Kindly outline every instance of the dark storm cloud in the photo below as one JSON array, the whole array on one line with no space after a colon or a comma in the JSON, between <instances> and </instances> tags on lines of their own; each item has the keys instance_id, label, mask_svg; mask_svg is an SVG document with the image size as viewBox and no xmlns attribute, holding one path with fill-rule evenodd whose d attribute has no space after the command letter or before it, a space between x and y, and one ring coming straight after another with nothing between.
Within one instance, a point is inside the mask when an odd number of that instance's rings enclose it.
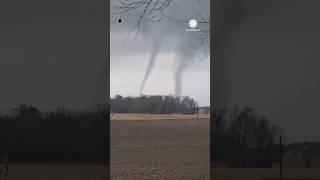
<instances>
[{"instance_id":1,"label":"dark storm cloud","mask_svg":"<svg viewBox=\"0 0 320 180\"><path fill-rule=\"evenodd\" d=\"M7 109L19 104L32 104L43 109L50 109L62 106L84 108L92 106L95 88L100 70L103 63L107 60L106 49L106 39L107 33L106 18L106 2L98 0L94 1L64 1L60 0L54 1L47 1L33 0L29 1L13 0L13 1L0 1L0 21L1 25L0 32L0 81L1 85L0 96L0 109Z\"/></svg>"},{"instance_id":2,"label":"dark storm cloud","mask_svg":"<svg viewBox=\"0 0 320 180\"><path fill-rule=\"evenodd\" d=\"M191 33L185 32L185 29L188 28L188 21L192 18L194 18L201 22L201 17L196 13L199 12L209 21L210 21L209 5L210 1L206 0L195 1L191 0L176 0L166 8L164 12L168 17L163 17L163 20L156 22L146 22L142 21L141 26L139 34L135 28L127 39L126 38L127 36L137 23L139 16L137 15L137 11L134 11L127 13L116 14L113 8L118 5L119 0L112 0L111 7L111 22L113 22L111 25L111 38L117 36L118 40L122 40L111 42L114 43L126 43L122 46L125 48L126 44L135 43L136 46L126 49L126 54L138 54L142 52L148 52L151 50L147 48L154 44L154 38L160 34L162 34L163 39L165 39L164 43L167 44L160 50L163 52L175 52L176 50L174 44L178 43L182 34L188 34L190 38L188 43L192 44L193 40L200 34L198 33ZM209 30L209 25L200 23L199 28L204 32ZM118 23L118 18L122 18L122 22ZM118 51L115 48L114 51ZM122 41L126 39L125 42Z\"/></svg>"},{"instance_id":3,"label":"dark storm cloud","mask_svg":"<svg viewBox=\"0 0 320 180\"><path fill-rule=\"evenodd\" d=\"M187 1L183 0L174 0L164 11L164 15L162 21L150 22L145 22L145 19L142 19L140 26L136 26L139 21L139 12L143 11L139 9L122 14L117 14L116 8L120 4L118 0L113 0L111 4L111 19L113 23L111 25L111 57L119 56L131 56L139 54L150 54L150 52L155 52L150 56L149 63L146 70L145 75L141 80L141 95L145 83L152 72L153 66L157 60L158 54L167 53L171 53L175 54L176 67L173 79L175 79L175 95L180 96L182 91L181 83L183 79L183 72L187 69L190 64L199 62L203 57L204 53L201 48L194 48L201 45L201 35L209 38L209 23L200 23L202 21L210 21L209 5L210 1L206 0L195 1L191 0ZM188 21L193 18L197 19L199 23L198 27L202 32L186 32L186 28L188 28ZM207 41L202 44L204 48L209 46L209 42ZM122 18L122 22L118 23L118 18ZM121 68L125 68L123 65ZM121 41L121 46L119 43Z\"/></svg>"},{"instance_id":4,"label":"dark storm cloud","mask_svg":"<svg viewBox=\"0 0 320 180\"><path fill-rule=\"evenodd\" d=\"M320 55L318 47L320 40L320 25L318 21L320 14L317 8L320 4L320 1L259 1L260 5L252 1L242 0L240 6L234 1L226 1L229 6L223 10L221 3L217 8L220 16L216 19L220 20L216 25L216 42L215 68L217 69L215 86L218 93L213 95L217 98L216 105L221 107L225 106L229 107L233 105L248 106L252 106L259 112L267 116L272 122L285 129L288 141L320 141L320 135L317 128L320 124L318 110L320 103L320 75L319 71L320 63L319 59ZM260 11L261 7L264 11Z\"/></svg>"}]
</instances>

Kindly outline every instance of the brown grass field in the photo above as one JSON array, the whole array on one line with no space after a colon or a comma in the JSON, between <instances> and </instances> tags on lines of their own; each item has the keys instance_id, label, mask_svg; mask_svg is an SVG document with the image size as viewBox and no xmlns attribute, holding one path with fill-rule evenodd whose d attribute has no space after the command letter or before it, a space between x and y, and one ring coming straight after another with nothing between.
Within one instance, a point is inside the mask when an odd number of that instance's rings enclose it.
<instances>
[{"instance_id":1,"label":"brown grass field","mask_svg":"<svg viewBox=\"0 0 320 180\"><path fill-rule=\"evenodd\" d=\"M34 164L29 164L23 163L17 164L13 163L10 168L8 176L6 179L3 178L3 168L1 165L0 176L0 180L102 180L106 180L107 174L107 167L93 164Z\"/></svg>"},{"instance_id":2,"label":"brown grass field","mask_svg":"<svg viewBox=\"0 0 320 180\"><path fill-rule=\"evenodd\" d=\"M208 118L203 118L196 120L194 115L166 115L134 114L115 114L112 119L116 119L111 122L111 179L114 180L208 180L210 176L210 171L209 156L210 152L209 133L210 127Z\"/></svg>"},{"instance_id":3,"label":"brown grass field","mask_svg":"<svg viewBox=\"0 0 320 180\"><path fill-rule=\"evenodd\" d=\"M278 168L244 168L242 169L214 169L213 174L213 179L216 180L279 180L280 178L280 173ZM320 180L320 168L284 168L283 171L283 179L290 180Z\"/></svg>"}]
</instances>

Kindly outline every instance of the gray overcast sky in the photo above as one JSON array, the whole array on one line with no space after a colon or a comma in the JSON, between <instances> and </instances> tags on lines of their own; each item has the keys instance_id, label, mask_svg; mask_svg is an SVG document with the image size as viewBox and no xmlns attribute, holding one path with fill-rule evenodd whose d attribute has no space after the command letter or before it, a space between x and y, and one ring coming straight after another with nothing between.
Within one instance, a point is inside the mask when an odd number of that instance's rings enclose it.
<instances>
[{"instance_id":1,"label":"gray overcast sky","mask_svg":"<svg viewBox=\"0 0 320 180\"><path fill-rule=\"evenodd\" d=\"M320 105L320 53L319 49L320 35L319 12L320 1L302 1L298 0L286 1L255 1L247 0L237 1L230 0L224 1L224 5L230 4L230 6L219 7L215 32L220 32L216 36L219 40L216 49L217 57L215 64L218 73L214 74L219 81L215 87L220 91L215 90L214 97L226 97L223 101L213 103L220 106L229 107L236 105L253 107L260 114L265 116L273 123L285 129L288 142L320 141L320 135L319 131L320 121L319 109Z\"/></svg>"},{"instance_id":2,"label":"gray overcast sky","mask_svg":"<svg viewBox=\"0 0 320 180\"><path fill-rule=\"evenodd\" d=\"M63 106L79 108L87 108L93 105L95 90L99 72L103 63L107 60L106 48L106 44L107 29L105 24L106 14L106 1L102 0L84 1L86 0L70 0L66 1L62 0L49 1L33 0L28 1L20 0L0 1L0 81L1 85L0 92L0 109L5 110L13 107L19 104L31 104L43 109L53 109Z\"/></svg>"},{"instance_id":3,"label":"gray overcast sky","mask_svg":"<svg viewBox=\"0 0 320 180\"><path fill-rule=\"evenodd\" d=\"M110 95L113 96L117 94L134 96L138 96L141 83L144 77L150 56L152 50L157 43L161 42L158 55L153 69L145 85L143 94L152 95L167 95L175 93L175 73L179 62L179 58L187 62L187 66L183 73L182 84L182 95L188 95L196 99L202 106L206 106L210 105L210 63L209 56L205 57L205 52L201 49L191 48L198 40L200 34L205 34L209 29L208 24L200 24L199 28L201 32L185 32L188 27L188 22L191 18L200 19L196 12L201 12L209 21L209 0L193 1L195 0L177 0L166 9L165 13L169 16L179 20L188 21L186 22L177 22L166 19L160 22L151 22L143 23L141 27L140 32L136 38L136 31L134 31L128 39L124 43L124 40L137 21L136 14L131 14L127 17L122 17L123 23L114 22L111 26L111 65L110 70L111 74L110 81ZM116 21L119 16L113 15L111 19ZM112 11L117 1L113 0L113 7L111 6ZM210 33L206 33L208 37Z\"/></svg>"}]
</instances>

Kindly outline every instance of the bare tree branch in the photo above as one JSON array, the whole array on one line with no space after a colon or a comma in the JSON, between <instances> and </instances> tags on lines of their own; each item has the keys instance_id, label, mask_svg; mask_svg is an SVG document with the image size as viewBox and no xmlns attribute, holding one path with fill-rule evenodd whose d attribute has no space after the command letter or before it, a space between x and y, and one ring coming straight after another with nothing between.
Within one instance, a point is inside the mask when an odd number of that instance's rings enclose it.
<instances>
[{"instance_id":1,"label":"bare tree branch","mask_svg":"<svg viewBox=\"0 0 320 180\"><path fill-rule=\"evenodd\" d=\"M171 4L172 4L174 0L122 0L117 0L118 4L113 7L113 15L120 15L121 18L128 15L132 13L136 13L138 17L138 18L137 22L129 32L125 39L126 40L129 38L132 33L136 30L136 34L135 38L136 38L140 31L141 25L143 22L157 22L162 21L165 14L164 12L167 7Z\"/></svg>"},{"instance_id":2,"label":"bare tree branch","mask_svg":"<svg viewBox=\"0 0 320 180\"><path fill-rule=\"evenodd\" d=\"M174 0L117 0L116 4L113 8L114 12L112 14L121 16L120 18L134 14L136 14L138 18L137 23L132 27L127 35L124 39L123 43L131 36L133 32L137 31L134 38L135 40L140 32L142 23L149 22L157 22L161 21L165 18L168 20L179 23L188 23L188 21L175 18L165 13L165 11L170 5L174 4ZM199 41L196 45L192 45L194 49L199 49L203 48L206 56L210 50L209 45L210 39L208 35L209 31L203 31L201 36L199 36ZM196 10L196 13L199 18L201 20L197 22L200 24L206 24L210 23L210 19L206 19L204 15ZM201 6L201 0L196 0Z\"/></svg>"}]
</instances>

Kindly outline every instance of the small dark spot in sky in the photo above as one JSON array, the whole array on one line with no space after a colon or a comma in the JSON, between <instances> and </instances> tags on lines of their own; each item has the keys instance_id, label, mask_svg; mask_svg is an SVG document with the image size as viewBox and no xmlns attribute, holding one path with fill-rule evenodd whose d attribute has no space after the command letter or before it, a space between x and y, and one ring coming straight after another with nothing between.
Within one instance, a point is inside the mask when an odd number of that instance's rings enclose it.
<instances>
[{"instance_id":1,"label":"small dark spot in sky","mask_svg":"<svg viewBox=\"0 0 320 180\"><path fill-rule=\"evenodd\" d=\"M121 23L122 21L123 20L119 19L118 22Z\"/></svg>"}]
</instances>

